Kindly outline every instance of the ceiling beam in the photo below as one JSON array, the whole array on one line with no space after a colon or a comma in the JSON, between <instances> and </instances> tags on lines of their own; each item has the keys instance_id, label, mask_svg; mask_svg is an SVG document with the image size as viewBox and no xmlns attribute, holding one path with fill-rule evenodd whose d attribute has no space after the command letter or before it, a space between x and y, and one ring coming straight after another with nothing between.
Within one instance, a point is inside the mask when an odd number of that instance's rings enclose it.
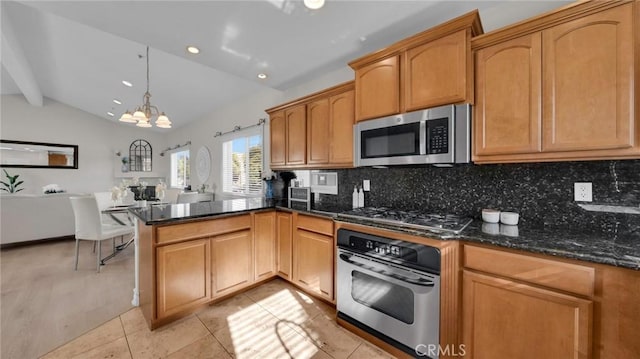
<instances>
[{"instance_id":1,"label":"ceiling beam","mask_svg":"<svg viewBox=\"0 0 640 359\"><path fill-rule=\"evenodd\" d=\"M3 6L2 12L1 47L1 60L3 65L25 97L30 104L34 106L43 106L43 95L25 55L20 43L15 35L12 24L7 13L7 8Z\"/></svg>"}]
</instances>

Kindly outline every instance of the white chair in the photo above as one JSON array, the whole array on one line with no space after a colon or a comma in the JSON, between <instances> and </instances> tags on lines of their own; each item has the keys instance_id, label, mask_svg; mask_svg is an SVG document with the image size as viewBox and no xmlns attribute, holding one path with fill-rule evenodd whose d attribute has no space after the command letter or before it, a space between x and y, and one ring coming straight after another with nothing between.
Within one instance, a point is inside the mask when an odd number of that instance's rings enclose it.
<instances>
[{"instance_id":1,"label":"white chair","mask_svg":"<svg viewBox=\"0 0 640 359\"><path fill-rule=\"evenodd\" d=\"M101 241L108 239L113 239L114 243L114 253L115 251L115 237L133 236L134 232L134 228L129 226L103 224L101 220L101 215L96 198L92 196L85 196L81 197L70 197L75 220L75 235L76 239L75 250L75 264L74 269L77 270L79 253L79 240L90 240L97 244L97 271L100 272L101 258Z\"/></svg>"}]
</instances>

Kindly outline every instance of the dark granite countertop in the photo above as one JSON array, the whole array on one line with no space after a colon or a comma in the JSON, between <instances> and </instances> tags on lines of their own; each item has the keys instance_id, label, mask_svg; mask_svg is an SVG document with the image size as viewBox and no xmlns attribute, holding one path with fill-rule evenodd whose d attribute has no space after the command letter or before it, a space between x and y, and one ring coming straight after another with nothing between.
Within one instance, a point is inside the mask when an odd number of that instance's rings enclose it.
<instances>
[{"instance_id":1,"label":"dark granite countertop","mask_svg":"<svg viewBox=\"0 0 640 359\"><path fill-rule=\"evenodd\" d=\"M548 226L541 228L522 226L509 226L497 224L490 224L475 220L459 234L442 233L426 230L419 230L399 225L384 225L364 220L358 220L337 215L336 221L366 225L385 229L398 231L414 235L444 240L462 240L473 243L481 243L530 252L622 267L636 270L640 270L640 228L634 231L623 231L612 233L581 232L576 230L559 227Z\"/></svg>"},{"instance_id":2,"label":"dark granite countertop","mask_svg":"<svg viewBox=\"0 0 640 359\"><path fill-rule=\"evenodd\" d=\"M260 198L248 198L244 199L238 199L180 204L152 205L145 207L137 207L128 209L130 212L147 225L165 224L174 222L220 216L230 215L234 215L257 210L275 208L277 201Z\"/></svg>"},{"instance_id":3,"label":"dark granite countertop","mask_svg":"<svg viewBox=\"0 0 640 359\"><path fill-rule=\"evenodd\" d=\"M605 232L583 232L563 227L544 226L546 227L510 226L484 223L475 219L461 234L441 233L425 230L419 230L398 225L385 225L369 221L343 217L338 214L351 209L328 204L317 204L309 211L286 208L286 203L279 200L267 200L263 198L249 198L185 204L155 205L139 208L131 208L130 212L147 225L153 225L219 216L235 215L247 212L272 208L333 218L338 221L360 224L443 240L462 240L474 243L481 243L542 254L640 270L640 227L633 230Z\"/></svg>"}]
</instances>

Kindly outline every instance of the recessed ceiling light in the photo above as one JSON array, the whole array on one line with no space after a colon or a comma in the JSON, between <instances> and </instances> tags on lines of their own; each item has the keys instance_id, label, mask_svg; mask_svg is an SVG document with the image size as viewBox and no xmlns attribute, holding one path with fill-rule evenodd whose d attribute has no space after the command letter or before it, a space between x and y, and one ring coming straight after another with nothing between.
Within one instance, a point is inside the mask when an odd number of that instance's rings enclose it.
<instances>
[{"instance_id":1,"label":"recessed ceiling light","mask_svg":"<svg viewBox=\"0 0 640 359\"><path fill-rule=\"evenodd\" d=\"M121 101L117 99L113 99L113 102L118 105L121 105L122 103Z\"/></svg>"},{"instance_id":2,"label":"recessed ceiling light","mask_svg":"<svg viewBox=\"0 0 640 359\"><path fill-rule=\"evenodd\" d=\"M114 115L115 114L111 112L107 112L107 115L113 117Z\"/></svg>"},{"instance_id":3,"label":"recessed ceiling light","mask_svg":"<svg viewBox=\"0 0 640 359\"><path fill-rule=\"evenodd\" d=\"M132 87L132 83L128 81L124 80L123 79L122 84L128 87Z\"/></svg>"},{"instance_id":4,"label":"recessed ceiling light","mask_svg":"<svg viewBox=\"0 0 640 359\"><path fill-rule=\"evenodd\" d=\"M198 47L190 45L191 46L187 46L186 50L190 53L193 54L197 54L201 51L200 50Z\"/></svg>"},{"instance_id":5,"label":"recessed ceiling light","mask_svg":"<svg viewBox=\"0 0 640 359\"><path fill-rule=\"evenodd\" d=\"M268 76L264 73L260 73L256 76L260 79L266 79Z\"/></svg>"},{"instance_id":6,"label":"recessed ceiling light","mask_svg":"<svg viewBox=\"0 0 640 359\"><path fill-rule=\"evenodd\" d=\"M325 0L304 0L304 5L308 8L314 10L316 10L321 8L324 6Z\"/></svg>"}]
</instances>

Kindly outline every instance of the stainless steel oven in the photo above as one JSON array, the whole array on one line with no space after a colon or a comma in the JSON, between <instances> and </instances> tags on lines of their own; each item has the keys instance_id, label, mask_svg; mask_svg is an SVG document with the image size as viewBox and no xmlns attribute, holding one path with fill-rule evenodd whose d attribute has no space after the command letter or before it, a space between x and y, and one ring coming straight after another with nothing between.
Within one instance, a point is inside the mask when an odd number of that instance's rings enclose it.
<instances>
[{"instance_id":1,"label":"stainless steel oven","mask_svg":"<svg viewBox=\"0 0 640 359\"><path fill-rule=\"evenodd\" d=\"M421 345L439 345L440 267L440 253L438 248L343 229L339 229L337 241L338 247L337 274L337 303L338 317L370 333L412 355L416 355L416 348Z\"/></svg>"},{"instance_id":2,"label":"stainless steel oven","mask_svg":"<svg viewBox=\"0 0 640 359\"><path fill-rule=\"evenodd\" d=\"M449 105L360 122L354 126L354 163L355 167L364 166L419 164L437 164L466 163L470 162L471 126L471 117L470 104L462 105Z\"/></svg>"}]
</instances>

